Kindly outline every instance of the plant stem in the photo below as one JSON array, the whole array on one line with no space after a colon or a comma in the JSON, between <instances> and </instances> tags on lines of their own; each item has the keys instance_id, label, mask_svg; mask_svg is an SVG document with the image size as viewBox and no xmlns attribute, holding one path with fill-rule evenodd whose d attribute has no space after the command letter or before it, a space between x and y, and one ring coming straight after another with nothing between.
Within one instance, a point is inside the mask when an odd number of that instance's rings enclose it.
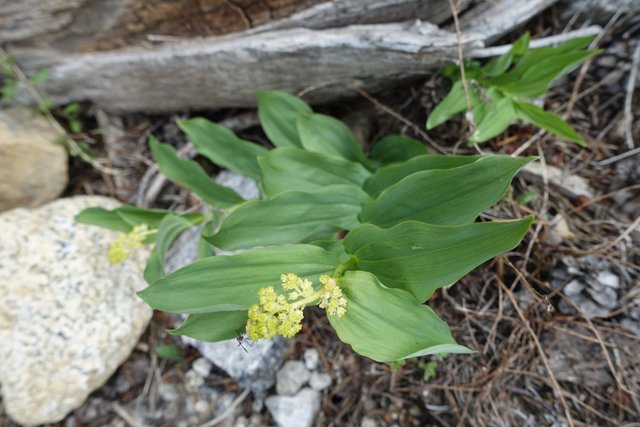
<instances>
[{"instance_id":1,"label":"plant stem","mask_svg":"<svg viewBox=\"0 0 640 427\"><path fill-rule=\"evenodd\" d=\"M345 272L353 267L357 264L357 258L353 255L350 260L343 264L338 264L335 269L332 275L333 278L336 278L342 276Z\"/></svg>"}]
</instances>

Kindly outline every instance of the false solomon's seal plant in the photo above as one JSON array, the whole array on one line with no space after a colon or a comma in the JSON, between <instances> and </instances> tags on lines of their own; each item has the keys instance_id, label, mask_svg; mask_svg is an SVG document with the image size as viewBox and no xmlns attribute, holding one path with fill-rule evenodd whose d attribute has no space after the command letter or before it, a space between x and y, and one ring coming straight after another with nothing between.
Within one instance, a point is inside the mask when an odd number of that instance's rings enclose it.
<instances>
[{"instance_id":1,"label":"false solomon's seal plant","mask_svg":"<svg viewBox=\"0 0 640 427\"><path fill-rule=\"evenodd\" d=\"M225 128L199 117L178 122L199 153L218 165L257 180L263 197L246 201L233 190L214 182L195 161L180 159L173 147L151 138L149 147L161 171L170 179L194 192L214 210L212 215L151 210L125 206L112 210L90 208L78 215L77 220L129 233L116 240L109 251L112 261L121 261L142 242L155 245L144 274L150 286L138 294L153 308L189 316L174 332L206 341L233 339L241 329L254 339L267 339L279 334L290 338L300 330L305 307L316 305L324 309L337 335L357 352L377 361L390 361L436 353L463 353L472 351L456 343L448 327L426 303L437 289L455 282L478 265L518 245L532 223L531 217L508 221L476 222L477 216L504 196L516 172L533 159L496 156L446 156L429 154L420 142L403 136L390 136L376 142L367 158L347 126L332 117L314 113L304 101L280 91L258 92L259 119L274 149L240 139ZM169 245L181 232L193 226L203 227L199 260L167 275L163 265ZM214 255L214 247L228 251L245 250L235 255Z\"/></svg>"}]
</instances>

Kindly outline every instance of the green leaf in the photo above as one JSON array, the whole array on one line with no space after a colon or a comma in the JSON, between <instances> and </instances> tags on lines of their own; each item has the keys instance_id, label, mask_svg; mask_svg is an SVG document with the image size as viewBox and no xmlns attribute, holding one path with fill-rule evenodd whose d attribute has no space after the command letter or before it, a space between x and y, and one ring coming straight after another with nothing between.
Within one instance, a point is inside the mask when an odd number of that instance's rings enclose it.
<instances>
[{"instance_id":1,"label":"green leaf","mask_svg":"<svg viewBox=\"0 0 640 427\"><path fill-rule=\"evenodd\" d=\"M215 248L202 236L214 233L222 219L222 214L213 212L213 219L203 224L201 235L198 241L197 252L198 250L198 259L199 259L211 256L215 256Z\"/></svg>"},{"instance_id":2,"label":"green leaf","mask_svg":"<svg viewBox=\"0 0 640 427\"><path fill-rule=\"evenodd\" d=\"M349 160L361 163L366 166L370 163L369 162L351 131L343 122L330 116L308 113L298 115L297 122L298 131L302 145L306 150L331 156L337 156Z\"/></svg>"},{"instance_id":3,"label":"green leaf","mask_svg":"<svg viewBox=\"0 0 640 427\"><path fill-rule=\"evenodd\" d=\"M533 98L545 94L548 90L551 83L561 76L568 73L588 59L598 54L601 51L580 51L551 56L531 65L522 75L518 80L501 86L502 91L516 97L525 98Z\"/></svg>"},{"instance_id":4,"label":"green leaf","mask_svg":"<svg viewBox=\"0 0 640 427\"><path fill-rule=\"evenodd\" d=\"M337 254L312 245L288 245L283 246L254 249L237 255L208 257L197 261L164 277L153 285L140 292L139 296L149 304L152 308L169 312L186 313L201 313L227 311L245 311L258 300L257 291L261 288L269 286L277 287L281 274L291 272L303 277L312 278L333 271L337 264Z\"/></svg>"},{"instance_id":5,"label":"green leaf","mask_svg":"<svg viewBox=\"0 0 640 427\"><path fill-rule=\"evenodd\" d=\"M297 243L311 236L315 231L324 226L330 226L333 234L342 229L350 229L358 225L357 217L362 203L368 199L368 195L358 188L352 186L337 185L327 187L320 191L311 193L296 191L285 192L272 199L246 202L235 209L226 217L217 234L204 237L211 243L217 247L227 250L233 250L250 247L291 243ZM316 240L322 236L315 236Z\"/></svg>"},{"instance_id":6,"label":"green leaf","mask_svg":"<svg viewBox=\"0 0 640 427\"><path fill-rule=\"evenodd\" d=\"M530 33L527 31L519 38L512 44L511 50L515 56L520 57L524 55L528 52L530 40Z\"/></svg>"},{"instance_id":7,"label":"green leaf","mask_svg":"<svg viewBox=\"0 0 640 427\"><path fill-rule=\"evenodd\" d=\"M390 135L375 143L371 152L371 158L378 161L383 164L389 164L403 162L417 156L424 155L428 153L424 145L419 141L415 139L400 135Z\"/></svg>"},{"instance_id":8,"label":"green leaf","mask_svg":"<svg viewBox=\"0 0 640 427\"><path fill-rule=\"evenodd\" d=\"M237 337L244 329L247 322L247 311L221 311L212 313L190 314L188 317L180 326L167 332L173 335L185 335L203 341L210 342L214 342L232 339Z\"/></svg>"},{"instance_id":9,"label":"green leaf","mask_svg":"<svg viewBox=\"0 0 640 427\"><path fill-rule=\"evenodd\" d=\"M183 356L181 350L177 346L173 345L159 345L155 347L155 351L158 357L165 359L176 361L182 360Z\"/></svg>"},{"instance_id":10,"label":"green leaf","mask_svg":"<svg viewBox=\"0 0 640 427\"><path fill-rule=\"evenodd\" d=\"M179 216L172 214L165 216L159 224L155 240L156 244L149 257L144 273L144 278L147 283L151 285L164 276L165 272L164 267L165 258L170 246L180 233L193 226L189 221Z\"/></svg>"},{"instance_id":11,"label":"green leaf","mask_svg":"<svg viewBox=\"0 0 640 427\"><path fill-rule=\"evenodd\" d=\"M69 123L69 128L72 133L79 133L83 130L83 126L82 122L74 119L70 119L68 123Z\"/></svg>"},{"instance_id":12,"label":"green leaf","mask_svg":"<svg viewBox=\"0 0 640 427\"><path fill-rule=\"evenodd\" d=\"M502 74L508 70L511 65L515 55L513 48L508 51L492 60L483 67L487 75L491 77L497 76Z\"/></svg>"},{"instance_id":13,"label":"green leaf","mask_svg":"<svg viewBox=\"0 0 640 427\"><path fill-rule=\"evenodd\" d=\"M383 286L374 275L360 271L348 271L338 282L347 301L347 309L344 317L328 316L330 322L341 340L351 345L355 352L379 362L387 362L446 351L454 353L472 353L470 349L456 344L447 325L428 306L421 304L408 292Z\"/></svg>"},{"instance_id":14,"label":"green leaf","mask_svg":"<svg viewBox=\"0 0 640 427\"><path fill-rule=\"evenodd\" d=\"M150 135L149 140L150 147L154 158L163 174L173 181L188 188L203 199L203 201L213 207L226 208L245 201L233 190L219 184L209 177L199 164L194 161L181 159L177 154L175 149L170 144L162 144L154 137Z\"/></svg>"},{"instance_id":15,"label":"green leaf","mask_svg":"<svg viewBox=\"0 0 640 427\"><path fill-rule=\"evenodd\" d=\"M456 114L466 111L467 107L466 99L461 81L457 81L453 85L449 93L434 109L429 116L426 125L428 130L438 126L446 121ZM479 94L473 87L469 87L469 95L472 107L481 100Z\"/></svg>"},{"instance_id":16,"label":"green leaf","mask_svg":"<svg viewBox=\"0 0 640 427\"><path fill-rule=\"evenodd\" d=\"M95 207L85 209L76 215L74 219L78 223L100 226L101 227L128 233L135 225L133 225L118 214L117 209L111 210Z\"/></svg>"},{"instance_id":17,"label":"green leaf","mask_svg":"<svg viewBox=\"0 0 640 427\"><path fill-rule=\"evenodd\" d=\"M63 112L65 116L70 117L77 117L80 112L80 104L76 102L72 103L71 103L64 107Z\"/></svg>"},{"instance_id":18,"label":"green leaf","mask_svg":"<svg viewBox=\"0 0 640 427\"><path fill-rule=\"evenodd\" d=\"M308 152L302 149L285 147L272 150L265 156L258 160L263 173L261 184L263 193L269 197L273 197L286 191L296 190L309 192L323 189L330 185L343 184L361 187L370 174L360 163L352 162L339 157L324 155L326 154Z\"/></svg>"},{"instance_id":19,"label":"green leaf","mask_svg":"<svg viewBox=\"0 0 640 427\"><path fill-rule=\"evenodd\" d=\"M426 301L436 289L453 283L482 263L518 245L532 223L532 216L516 221L474 223L458 226L438 226L415 221L407 221L389 229L384 229L371 225L363 225L349 232L343 242L347 251L356 257L358 268L376 275L385 286L403 289L410 292L420 301Z\"/></svg>"},{"instance_id":20,"label":"green leaf","mask_svg":"<svg viewBox=\"0 0 640 427\"><path fill-rule=\"evenodd\" d=\"M562 62L565 55L575 53L588 46L593 38L592 36L569 40L554 47L549 47L539 48L527 51L520 59L512 70L507 73L489 79L488 84L491 86L503 86L512 83L516 85L523 82L523 77L525 73L545 60L552 63L556 61Z\"/></svg>"},{"instance_id":21,"label":"green leaf","mask_svg":"<svg viewBox=\"0 0 640 427\"><path fill-rule=\"evenodd\" d=\"M31 82L34 86L38 86L45 82L49 76L49 70L45 68L40 70L30 78Z\"/></svg>"},{"instance_id":22,"label":"green leaf","mask_svg":"<svg viewBox=\"0 0 640 427\"><path fill-rule=\"evenodd\" d=\"M225 127L212 122L204 118L193 118L188 120L179 120L178 125L187 135L193 144L197 152L206 157L214 163L241 174L257 180L261 174L256 157L264 155L269 151L265 148L252 142L240 139L230 130Z\"/></svg>"},{"instance_id":23,"label":"green leaf","mask_svg":"<svg viewBox=\"0 0 640 427\"><path fill-rule=\"evenodd\" d=\"M364 205L360 217L361 223L370 223L387 228L406 220L416 220L438 225L455 225L473 222L480 213L497 202L506 192L514 175L526 164L532 161L534 157L522 158L513 158L505 156L485 156L470 164L450 169L429 170L412 174L381 192L378 198Z\"/></svg>"},{"instance_id":24,"label":"green leaf","mask_svg":"<svg viewBox=\"0 0 640 427\"><path fill-rule=\"evenodd\" d=\"M16 80L10 79L6 79L2 88L1 87L2 93L2 99L5 101L11 101L15 98L15 93L18 87L18 83Z\"/></svg>"},{"instance_id":25,"label":"green leaf","mask_svg":"<svg viewBox=\"0 0 640 427\"><path fill-rule=\"evenodd\" d=\"M585 140L568 124L555 114L544 110L532 104L522 102L514 101L514 108L517 117L524 121L531 123L552 133L561 138L567 139L576 143L581 146L586 146Z\"/></svg>"},{"instance_id":26,"label":"green leaf","mask_svg":"<svg viewBox=\"0 0 640 427\"><path fill-rule=\"evenodd\" d=\"M382 191L412 174L426 170L439 169L450 169L469 164L482 157L478 156L431 155L428 154L415 157L403 163L388 165L380 168L369 178L364 182L364 190L374 197L377 197Z\"/></svg>"},{"instance_id":27,"label":"green leaf","mask_svg":"<svg viewBox=\"0 0 640 427\"><path fill-rule=\"evenodd\" d=\"M526 205L532 202L538 197L538 193L534 191L529 191L522 194L516 198L516 202L521 205Z\"/></svg>"},{"instance_id":28,"label":"green leaf","mask_svg":"<svg viewBox=\"0 0 640 427\"><path fill-rule=\"evenodd\" d=\"M448 120L453 116L458 113L465 111L467 107L464 93L461 81L457 81L453 85L450 91L447 95L432 111L428 118L426 125L427 129L430 130L438 126Z\"/></svg>"},{"instance_id":29,"label":"green leaf","mask_svg":"<svg viewBox=\"0 0 640 427\"><path fill-rule=\"evenodd\" d=\"M75 216L75 222L94 225L123 232L129 232L134 226L145 223L151 228L157 228L164 217L175 213L167 210L153 209L144 209L129 205L124 205L118 208L110 210L97 207L87 208ZM197 212L192 212L179 215L194 225L201 223L205 218L204 214Z\"/></svg>"},{"instance_id":30,"label":"green leaf","mask_svg":"<svg viewBox=\"0 0 640 427\"><path fill-rule=\"evenodd\" d=\"M311 108L303 101L297 97L281 91L258 91L256 95L258 106L258 114L263 130L275 147L302 147L296 123L296 120L299 113L312 113Z\"/></svg>"},{"instance_id":31,"label":"green leaf","mask_svg":"<svg viewBox=\"0 0 640 427\"><path fill-rule=\"evenodd\" d=\"M505 97L496 102L489 103L487 110L483 112L482 121L477 122L477 127L470 139L471 145L486 141L504 132L516 118L516 114L513 106L513 102L511 98Z\"/></svg>"}]
</instances>

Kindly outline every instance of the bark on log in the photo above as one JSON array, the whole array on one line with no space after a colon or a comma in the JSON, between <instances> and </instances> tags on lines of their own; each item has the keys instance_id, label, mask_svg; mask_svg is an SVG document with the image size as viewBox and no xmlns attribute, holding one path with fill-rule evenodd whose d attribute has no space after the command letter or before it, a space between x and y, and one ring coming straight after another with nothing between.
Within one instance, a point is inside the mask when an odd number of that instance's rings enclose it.
<instances>
[{"instance_id":1,"label":"bark on log","mask_svg":"<svg viewBox=\"0 0 640 427\"><path fill-rule=\"evenodd\" d=\"M219 35L242 31L285 17L328 0L0 0L0 42L10 42L21 47L32 46L53 49L59 52L83 52L106 50L139 44L150 34L155 34L186 38Z\"/></svg>"},{"instance_id":2,"label":"bark on log","mask_svg":"<svg viewBox=\"0 0 640 427\"><path fill-rule=\"evenodd\" d=\"M371 24L419 19L438 24L451 17L448 0L246 0L11 0L0 0L0 43L10 43L15 47L37 47L66 53L110 50L121 47L138 45L148 39L168 39L216 36L255 29L261 31L300 27L319 29L345 26L351 24ZM460 7L468 4L470 0L463 0Z\"/></svg>"},{"instance_id":3,"label":"bark on log","mask_svg":"<svg viewBox=\"0 0 640 427\"><path fill-rule=\"evenodd\" d=\"M277 88L295 92L312 87L308 99L312 102L326 101L350 95L349 86L355 84L368 90L375 90L387 84L422 75L457 57L457 38L454 32L440 29L429 23L416 22L374 25L355 25L334 29L315 30L298 28L264 30L260 28L243 33L165 45L151 49L124 49L112 52L67 56L50 68L50 76L42 89L56 104L89 99L107 111L168 111L254 105L254 92L259 89ZM509 31L551 4L555 0L493 0L480 12L472 11L474 18L470 22L463 17L462 47L470 52L484 46L485 42ZM319 17L331 8L322 4L310 9ZM467 29L476 22L483 22L481 34ZM21 60L28 64L28 51L16 52ZM369 0L370 4L391 5L390 0ZM292 22L300 22L300 15L292 15ZM343 0L340 4L356 4L349 0ZM388 10L381 6L378 10Z\"/></svg>"}]
</instances>

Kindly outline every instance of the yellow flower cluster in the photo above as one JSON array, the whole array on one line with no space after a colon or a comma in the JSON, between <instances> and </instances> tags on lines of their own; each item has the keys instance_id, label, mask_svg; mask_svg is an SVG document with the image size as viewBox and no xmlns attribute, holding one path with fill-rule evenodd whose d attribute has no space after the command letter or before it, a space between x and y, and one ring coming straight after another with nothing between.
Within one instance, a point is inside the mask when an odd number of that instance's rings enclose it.
<instances>
[{"instance_id":1,"label":"yellow flower cluster","mask_svg":"<svg viewBox=\"0 0 640 427\"><path fill-rule=\"evenodd\" d=\"M129 234L122 234L115 240L111 244L108 251L108 259L111 264L117 264L126 260L131 254L135 250L139 249L147 236L156 232L156 230L149 230L147 224L143 224L135 226Z\"/></svg>"},{"instance_id":2,"label":"yellow flower cluster","mask_svg":"<svg viewBox=\"0 0 640 427\"><path fill-rule=\"evenodd\" d=\"M321 299L319 307L325 309L328 315L335 315L342 318L346 312L347 301L343 296L342 291L334 279L327 275L323 275L319 277L319 281L323 284Z\"/></svg>"},{"instance_id":3,"label":"yellow flower cluster","mask_svg":"<svg viewBox=\"0 0 640 427\"><path fill-rule=\"evenodd\" d=\"M342 317L346 312L346 299L342 296L342 292L335 280L323 274L319 279L323 286L319 291L314 291L312 282L307 279L303 279L292 273L281 274L281 288L289 295L278 294L273 287L261 288L258 292L259 302L249 308L246 329L247 334L252 340L269 339L279 334L288 338L292 337L302 329L303 310L306 305L320 303L320 307L325 308L328 314Z\"/></svg>"}]
</instances>

